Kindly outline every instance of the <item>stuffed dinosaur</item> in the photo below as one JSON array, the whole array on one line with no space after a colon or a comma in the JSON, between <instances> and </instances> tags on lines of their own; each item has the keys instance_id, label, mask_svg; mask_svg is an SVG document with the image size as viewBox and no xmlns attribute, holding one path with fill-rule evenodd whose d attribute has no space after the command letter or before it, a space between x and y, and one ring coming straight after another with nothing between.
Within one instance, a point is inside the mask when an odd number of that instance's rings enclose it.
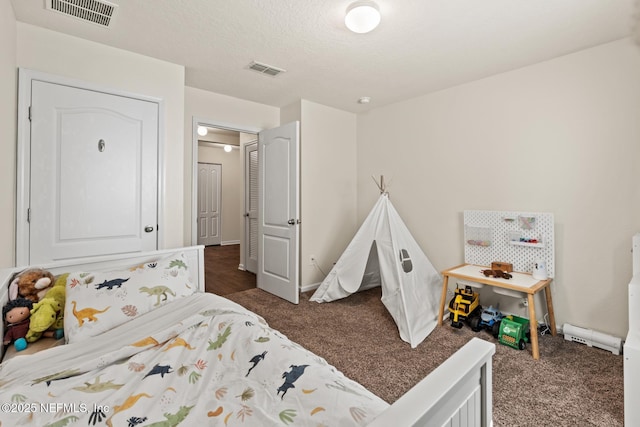
<instances>
[{"instance_id":1,"label":"stuffed dinosaur","mask_svg":"<svg viewBox=\"0 0 640 427\"><path fill-rule=\"evenodd\" d=\"M64 311L66 292L66 282L68 274L63 274L56 279L54 285L47 292L41 301L33 305L31 312L29 332L27 332L26 339L29 342L33 342L44 336L58 339L63 337L64 319Z\"/></svg>"}]
</instances>

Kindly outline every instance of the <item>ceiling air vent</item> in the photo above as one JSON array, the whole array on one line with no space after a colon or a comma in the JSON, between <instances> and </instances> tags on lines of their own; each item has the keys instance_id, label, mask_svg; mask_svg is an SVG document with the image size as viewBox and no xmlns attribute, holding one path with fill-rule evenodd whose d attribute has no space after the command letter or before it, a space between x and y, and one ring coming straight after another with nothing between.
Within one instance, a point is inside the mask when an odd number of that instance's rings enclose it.
<instances>
[{"instance_id":1,"label":"ceiling air vent","mask_svg":"<svg viewBox=\"0 0 640 427\"><path fill-rule=\"evenodd\" d=\"M84 21L89 22L106 27L110 25L114 13L118 5L106 1L100 0L46 0L46 8Z\"/></svg>"},{"instance_id":2,"label":"ceiling air vent","mask_svg":"<svg viewBox=\"0 0 640 427\"><path fill-rule=\"evenodd\" d=\"M286 71L286 70L258 62L252 61L247 67L248 69L267 75L274 77Z\"/></svg>"}]
</instances>

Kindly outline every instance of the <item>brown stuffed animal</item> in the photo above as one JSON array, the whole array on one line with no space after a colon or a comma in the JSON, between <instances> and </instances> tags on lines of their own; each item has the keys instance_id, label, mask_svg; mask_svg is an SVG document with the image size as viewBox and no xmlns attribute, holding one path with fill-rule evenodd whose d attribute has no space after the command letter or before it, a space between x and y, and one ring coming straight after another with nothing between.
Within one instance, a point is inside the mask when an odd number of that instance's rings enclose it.
<instances>
[{"instance_id":1,"label":"brown stuffed animal","mask_svg":"<svg viewBox=\"0 0 640 427\"><path fill-rule=\"evenodd\" d=\"M30 268L18 274L11 283L9 289L9 299L13 300L19 297L25 298L35 303L42 299L46 293L54 284L54 276L47 270L36 268Z\"/></svg>"}]
</instances>

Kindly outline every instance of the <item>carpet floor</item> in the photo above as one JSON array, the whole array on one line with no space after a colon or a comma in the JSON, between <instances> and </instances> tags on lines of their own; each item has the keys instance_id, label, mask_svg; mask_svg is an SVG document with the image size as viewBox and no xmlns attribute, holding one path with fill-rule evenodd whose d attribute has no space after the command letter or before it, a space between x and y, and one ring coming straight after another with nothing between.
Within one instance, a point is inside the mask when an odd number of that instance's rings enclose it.
<instances>
[{"instance_id":1,"label":"carpet floor","mask_svg":"<svg viewBox=\"0 0 640 427\"><path fill-rule=\"evenodd\" d=\"M312 293L301 294L300 304L294 305L257 288L231 294L226 297L261 315L271 326L325 359L349 377L357 381L391 404L474 336L496 343L496 352L493 359L493 419L495 427L536 426L623 426L623 358L606 351L567 341L560 336L544 335L540 337L540 360L532 359L530 348L520 351L500 344L487 331L474 332L466 326L458 331L447 324L436 328L415 350L400 339L395 323L380 300L380 288L374 288L331 303L320 304L308 301Z\"/></svg>"}]
</instances>

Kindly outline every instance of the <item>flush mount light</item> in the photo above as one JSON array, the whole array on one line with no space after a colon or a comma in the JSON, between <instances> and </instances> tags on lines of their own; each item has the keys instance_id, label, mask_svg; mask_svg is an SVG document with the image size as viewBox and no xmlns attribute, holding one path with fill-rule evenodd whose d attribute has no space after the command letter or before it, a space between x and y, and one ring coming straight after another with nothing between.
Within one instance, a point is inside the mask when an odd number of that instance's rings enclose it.
<instances>
[{"instance_id":1,"label":"flush mount light","mask_svg":"<svg viewBox=\"0 0 640 427\"><path fill-rule=\"evenodd\" d=\"M198 135L203 136L207 135L208 131L208 129L206 127L202 126L198 126L197 131Z\"/></svg>"},{"instance_id":2,"label":"flush mount light","mask_svg":"<svg viewBox=\"0 0 640 427\"><path fill-rule=\"evenodd\" d=\"M227 152L227 153L232 151L232 146L230 145L225 145L224 147L224 151Z\"/></svg>"},{"instance_id":3,"label":"flush mount light","mask_svg":"<svg viewBox=\"0 0 640 427\"><path fill-rule=\"evenodd\" d=\"M345 19L345 24L348 29L356 33L366 33L371 31L377 27L381 20L381 16L377 4L371 1L356 1L347 8Z\"/></svg>"}]
</instances>

